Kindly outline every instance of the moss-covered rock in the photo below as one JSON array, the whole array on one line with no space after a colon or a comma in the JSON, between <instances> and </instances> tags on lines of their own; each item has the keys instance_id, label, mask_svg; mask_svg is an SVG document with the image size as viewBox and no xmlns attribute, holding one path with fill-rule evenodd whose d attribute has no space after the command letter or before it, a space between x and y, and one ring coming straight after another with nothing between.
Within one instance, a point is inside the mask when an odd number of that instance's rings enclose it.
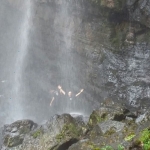
<instances>
[{"instance_id":1,"label":"moss-covered rock","mask_svg":"<svg viewBox=\"0 0 150 150\"><path fill-rule=\"evenodd\" d=\"M18 121L17 121L9 125L4 126L4 145L8 147L12 147L22 144L24 138L26 134L27 134L33 130L37 127L37 124L30 120L20 120Z\"/></svg>"},{"instance_id":2,"label":"moss-covered rock","mask_svg":"<svg viewBox=\"0 0 150 150\"><path fill-rule=\"evenodd\" d=\"M120 121L125 119L126 115L125 116L125 111L126 109L121 106L117 105L119 106L116 105L115 107L117 108L109 107L102 107L98 110L94 110L90 116L88 123L89 126L91 127L97 124L98 123L108 120L112 119L113 120Z\"/></svg>"},{"instance_id":3,"label":"moss-covered rock","mask_svg":"<svg viewBox=\"0 0 150 150\"><path fill-rule=\"evenodd\" d=\"M82 134L82 128L80 128L74 124L73 123L69 123L69 124L64 125L60 133L56 135L56 139L59 141L60 141L72 138L79 138Z\"/></svg>"},{"instance_id":4,"label":"moss-covered rock","mask_svg":"<svg viewBox=\"0 0 150 150\"><path fill-rule=\"evenodd\" d=\"M64 114L62 115L56 115L49 120L43 125L36 129L26 136L22 145L22 149L20 148L17 150L39 150L40 148L43 150L49 150L51 149L56 150L60 148L61 146L69 141L72 142L74 138L76 142L78 140L83 136L84 131L86 128L85 124L84 124L80 122L76 121L77 120L70 115L68 114Z\"/></svg>"},{"instance_id":5,"label":"moss-covered rock","mask_svg":"<svg viewBox=\"0 0 150 150\"><path fill-rule=\"evenodd\" d=\"M8 147L14 147L19 145L22 144L23 140L23 137L20 137L20 135L12 137L13 136L7 135L6 135L4 139L4 145Z\"/></svg>"},{"instance_id":6,"label":"moss-covered rock","mask_svg":"<svg viewBox=\"0 0 150 150\"><path fill-rule=\"evenodd\" d=\"M37 129L31 133L31 136L33 136L33 138L36 138L42 135L43 134L43 130L41 129Z\"/></svg>"},{"instance_id":7,"label":"moss-covered rock","mask_svg":"<svg viewBox=\"0 0 150 150\"><path fill-rule=\"evenodd\" d=\"M94 110L90 116L88 123L88 124L90 127L96 125L96 124L101 122L105 120L107 116L107 112L105 111L102 112L98 110Z\"/></svg>"}]
</instances>

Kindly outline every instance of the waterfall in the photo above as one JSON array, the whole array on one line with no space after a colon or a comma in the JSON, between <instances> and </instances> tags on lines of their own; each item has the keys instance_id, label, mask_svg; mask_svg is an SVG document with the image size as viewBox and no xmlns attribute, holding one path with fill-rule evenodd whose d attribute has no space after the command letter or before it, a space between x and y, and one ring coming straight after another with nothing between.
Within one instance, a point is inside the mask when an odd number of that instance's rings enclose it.
<instances>
[{"instance_id":1,"label":"waterfall","mask_svg":"<svg viewBox=\"0 0 150 150\"><path fill-rule=\"evenodd\" d=\"M61 5L60 10L57 14L57 18L56 16L54 23L54 26L56 26L56 30L57 30L62 33L62 39L59 39L60 42L63 41L63 43L58 43L62 46L59 47L59 63L60 61L59 67L60 65L61 82L62 86L67 86L65 87L69 88L74 84L73 81L76 77L74 73L73 74L72 69L75 64L73 64L73 56L71 50L73 42L72 39L72 35L74 31L74 25L73 18L69 13L68 9L69 7L69 3L64 1Z\"/></svg>"},{"instance_id":2,"label":"waterfall","mask_svg":"<svg viewBox=\"0 0 150 150\"><path fill-rule=\"evenodd\" d=\"M87 111L84 109L83 111L83 107L89 108L89 106L83 97L84 94L81 92L80 94L80 90L84 88L80 81L79 76L80 73L81 75L81 69L79 63L81 61L79 57L76 53L75 44L74 45L75 39L74 41L75 29L77 28L78 24L76 17L73 13L72 2L70 1L61 1L61 3L59 6L59 8L54 21L54 26L56 31L62 34L56 35L55 34L56 40L56 44L60 46L59 47L57 51L59 51L58 54L57 61L58 61L57 65L59 66L60 79L58 84L62 86L62 89L64 89L66 95L62 97L64 103L61 104L61 106L60 110L61 110L66 113L79 113L83 114ZM80 96L75 97L78 92ZM71 96L69 96L69 91L71 94ZM60 105L58 102L58 106Z\"/></svg>"},{"instance_id":3,"label":"waterfall","mask_svg":"<svg viewBox=\"0 0 150 150\"><path fill-rule=\"evenodd\" d=\"M22 73L22 69L24 64L24 60L26 55L28 51L29 33L30 28L31 10L31 2L30 0L26 0L25 2L24 0L24 15L22 23L20 26L20 35L18 35L18 40L19 44L16 54L16 61L14 67L14 82L11 100L12 102L12 104L10 104L10 118L13 118L14 121L18 119L23 119L25 114L24 114L22 100L22 89L23 91L22 82L23 82L22 79L23 74Z\"/></svg>"}]
</instances>

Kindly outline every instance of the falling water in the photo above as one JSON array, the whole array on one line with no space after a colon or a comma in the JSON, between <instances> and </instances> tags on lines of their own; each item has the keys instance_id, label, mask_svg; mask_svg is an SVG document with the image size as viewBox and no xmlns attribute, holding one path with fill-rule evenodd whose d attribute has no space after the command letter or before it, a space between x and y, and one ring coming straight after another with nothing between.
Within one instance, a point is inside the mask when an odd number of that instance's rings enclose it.
<instances>
[{"instance_id":1,"label":"falling water","mask_svg":"<svg viewBox=\"0 0 150 150\"><path fill-rule=\"evenodd\" d=\"M59 44L58 64L60 71L60 81L59 83L64 89L66 93L64 104L62 104L61 108L63 112L79 113L86 114L86 108L89 111L88 109L89 107L87 103L83 97L85 91L80 95L74 99L70 100L69 99L68 93L69 91L72 93L73 97L82 89L84 89L83 85L81 85L80 80L78 75L81 69L77 64L80 60L80 58L76 55L74 47L74 41L73 37L75 30L75 23L76 19L72 13L72 10L70 6L71 4L72 6L71 2L65 1L61 1L61 4L59 8L59 12L55 15L58 16L55 18L54 25L57 31L58 32L62 33L61 39L57 39L57 44ZM85 108L83 111L83 107Z\"/></svg>"},{"instance_id":2,"label":"falling water","mask_svg":"<svg viewBox=\"0 0 150 150\"><path fill-rule=\"evenodd\" d=\"M11 101L12 101L10 105L10 118L13 118L13 122L14 121L18 119L23 119L25 115L23 109L23 105L21 99L22 101L22 89L23 91L22 82L22 70L24 62L25 57L28 51L28 38L30 27L31 9L31 2L30 0L26 0L24 3L24 12L25 12L22 23L20 29L20 33L18 43L19 41L19 47L18 45L16 60L14 68L14 86L13 84L14 90L13 88L11 95L12 93ZM12 104L13 102L13 106Z\"/></svg>"},{"instance_id":3,"label":"falling water","mask_svg":"<svg viewBox=\"0 0 150 150\"><path fill-rule=\"evenodd\" d=\"M72 70L73 64L73 57L71 53L73 51L71 50L73 41L72 40L73 28L74 30L73 18L69 15L68 8L69 3L68 3L64 1L61 7L60 6L60 11L59 11L55 20L54 24L61 33L62 31L62 37L61 41L63 41L63 43L61 47L59 49L59 59L60 65L59 63L61 78L61 83L63 87L65 84L68 89L71 85L70 84L74 81L72 81L75 77L77 75L73 74Z\"/></svg>"}]
</instances>

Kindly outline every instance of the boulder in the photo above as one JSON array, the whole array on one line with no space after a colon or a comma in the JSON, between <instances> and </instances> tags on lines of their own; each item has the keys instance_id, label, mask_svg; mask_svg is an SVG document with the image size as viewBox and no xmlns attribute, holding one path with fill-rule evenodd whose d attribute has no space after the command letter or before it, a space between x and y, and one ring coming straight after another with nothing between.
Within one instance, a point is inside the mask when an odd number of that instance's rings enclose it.
<instances>
[{"instance_id":1,"label":"boulder","mask_svg":"<svg viewBox=\"0 0 150 150\"><path fill-rule=\"evenodd\" d=\"M103 122L107 120L121 121L125 122L124 121L135 120L138 116L138 115L135 110L135 113L134 111L130 111L130 109L129 109L123 104L115 102L109 99L107 99L105 100L101 103L101 107L98 109L93 111L89 118L88 124L90 128L91 127L92 127L98 124L99 123Z\"/></svg>"},{"instance_id":2,"label":"boulder","mask_svg":"<svg viewBox=\"0 0 150 150\"><path fill-rule=\"evenodd\" d=\"M26 134L27 134L31 131L35 129L37 126L37 124L30 120L20 120L18 121L17 121L9 125L5 125L2 132L3 138L3 143L4 145L2 146L11 147L17 146L21 144L22 144L23 141Z\"/></svg>"},{"instance_id":3,"label":"boulder","mask_svg":"<svg viewBox=\"0 0 150 150\"><path fill-rule=\"evenodd\" d=\"M105 121L101 123L98 124L98 125L100 128L103 134L105 134L107 132L118 132L122 130L125 126L125 123L120 122L116 121L108 120L106 121Z\"/></svg>"},{"instance_id":4,"label":"boulder","mask_svg":"<svg viewBox=\"0 0 150 150\"><path fill-rule=\"evenodd\" d=\"M150 28L150 1L148 0L128 0L127 2L127 6L129 10L130 15L130 19L131 19L140 23L141 24L142 24Z\"/></svg>"},{"instance_id":5,"label":"boulder","mask_svg":"<svg viewBox=\"0 0 150 150\"><path fill-rule=\"evenodd\" d=\"M75 143L82 137L86 129L86 125L80 120L81 121L78 121L70 115L68 114L65 114L61 115L56 115L54 116L44 124L40 126L39 126L34 130L32 131L27 135L25 137L22 144L21 145L17 147L17 150L40 150L46 150L50 149L57 150L64 149L71 145L69 144Z\"/></svg>"}]
</instances>

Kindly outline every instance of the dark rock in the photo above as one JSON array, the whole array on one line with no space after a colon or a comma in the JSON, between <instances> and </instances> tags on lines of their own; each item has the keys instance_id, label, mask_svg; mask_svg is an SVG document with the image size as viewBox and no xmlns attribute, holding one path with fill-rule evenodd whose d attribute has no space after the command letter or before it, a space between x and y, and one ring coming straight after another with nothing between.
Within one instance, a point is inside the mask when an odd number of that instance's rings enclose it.
<instances>
[{"instance_id":1,"label":"dark rock","mask_svg":"<svg viewBox=\"0 0 150 150\"><path fill-rule=\"evenodd\" d=\"M75 143L83 136L86 129L85 123L84 125L83 122L79 121L81 122L78 121L70 115L68 114L64 114L62 115L56 115L46 122L43 125L39 126L24 138L24 140L21 146L22 147L18 147L18 150L23 148L24 150L33 149L40 149L38 148L45 149L53 149L58 150L69 147L71 145L74 143Z\"/></svg>"},{"instance_id":2,"label":"dark rock","mask_svg":"<svg viewBox=\"0 0 150 150\"><path fill-rule=\"evenodd\" d=\"M93 127L87 134L88 135L85 135L86 138L91 139L95 139L103 135L103 133L100 127L98 126L100 125L97 125Z\"/></svg>"},{"instance_id":3,"label":"dark rock","mask_svg":"<svg viewBox=\"0 0 150 150\"><path fill-rule=\"evenodd\" d=\"M3 134L4 130L4 127L1 127L0 130L0 149L1 147L3 142L3 138L4 132Z\"/></svg>"},{"instance_id":4,"label":"dark rock","mask_svg":"<svg viewBox=\"0 0 150 150\"><path fill-rule=\"evenodd\" d=\"M87 140L83 140L77 143L72 145L73 146L70 146L68 150L81 150L86 149L87 150L91 150L91 147L89 143L88 145L89 141L87 138Z\"/></svg>"},{"instance_id":5,"label":"dark rock","mask_svg":"<svg viewBox=\"0 0 150 150\"><path fill-rule=\"evenodd\" d=\"M107 106L105 105L107 107L101 107L100 109L96 110L94 110L90 116L88 124L89 126L93 126L97 124L98 123L102 122L106 120L111 120L120 121L125 120L126 116L128 116L130 111L123 106L116 103L113 103L111 106L107 105ZM103 106L104 104L104 103L102 104Z\"/></svg>"},{"instance_id":6,"label":"dark rock","mask_svg":"<svg viewBox=\"0 0 150 150\"><path fill-rule=\"evenodd\" d=\"M17 121L9 125L5 125L3 131L3 144L7 147L12 147L17 146L21 144L22 144L23 141L26 134L27 134L31 131L35 129L37 126L37 124L30 120L20 120L18 121Z\"/></svg>"},{"instance_id":7,"label":"dark rock","mask_svg":"<svg viewBox=\"0 0 150 150\"><path fill-rule=\"evenodd\" d=\"M107 132L109 132L111 135L113 131L113 133L123 130L124 126L125 128L125 123L118 122L116 121L108 120L106 121L102 122L104 123L99 123L98 125L103 133L104 134Z\"/></svg>"},{"instance_id":8,"label":"dark rock","mask_svg":"<svg viewBox=\"0 0 150 150\"><path fill-rule=\"evenodd\" d=\"M127 3L128 6L130 10L130 15L131 19L140 23L148 27L150 27L150 1L148 0L135 0L137 1L128 0Z\"/></svg>"}]
</instances>

